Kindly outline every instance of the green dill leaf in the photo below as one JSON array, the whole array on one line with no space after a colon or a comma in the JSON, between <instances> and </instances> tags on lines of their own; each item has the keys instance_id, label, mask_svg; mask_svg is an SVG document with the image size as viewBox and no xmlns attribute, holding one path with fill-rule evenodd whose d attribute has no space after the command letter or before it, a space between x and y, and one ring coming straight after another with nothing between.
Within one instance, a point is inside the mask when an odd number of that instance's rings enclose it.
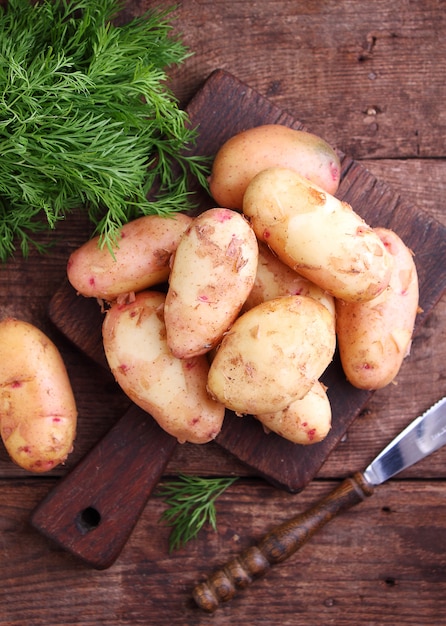
<instances>
[{"instance_id":1,"label":"green dill leaf","mask_svg":"<svg viewBox=\"0 0 446 626\"><path fill-rule=\"evenodd\" d=\"M201 529L208 523L215 532L217 528L215 501L226 489L236 481L238 477L208 478L180 474L179 478L168 482L158 490L157 495L162 498L167 506L159 520L171 527L171 533L169 539L169 551L171 552L182 547L191 540L196 538Z\"/></svg>"},{"instance_id":2,"label":"green dill leaf","mask_svg":"<svg viewBox=\"0 0 446 626\"><path fill-rule=\"evenodd\" d=\"M154 10L120 27L112 22L121 5L117 0L49 0L32 3L28 0L9 0L7 8L0 7L0 192L0 258L3 262L17 250L17 241L25 255L35 243L34 235L43 230L51 230L75 208L83 207L103 245L112 248L123 224L141 215L157 214L166 215L191 209L193 204L188 186L191 175L207 190L208 160L188 153L197 139L197 130L190 127L188 117L166 85L168 68L184 61L191 54L172 32L171 16L173 9Z\"/></svg>"}]
</instances>

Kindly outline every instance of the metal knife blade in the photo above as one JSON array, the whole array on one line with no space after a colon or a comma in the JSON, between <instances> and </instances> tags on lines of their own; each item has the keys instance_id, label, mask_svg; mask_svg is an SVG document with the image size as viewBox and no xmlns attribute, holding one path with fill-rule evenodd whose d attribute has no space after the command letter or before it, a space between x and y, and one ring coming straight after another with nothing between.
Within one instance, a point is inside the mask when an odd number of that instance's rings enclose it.
<instances>
[{"instance_id":1,"label":"metal knife blade","mask_svg":"<svg viewBox=\"0 0 446 626\"><path fill-rule=\"evenodd\" d=\"M388 479L423 459L446 444L446 397L443 398L414 420L396 437L388 444L368 466L362 474L367 482L374 486L380 485Z\"/></svg>"},{"instance_id":2,"label":"metal knife blade","mask_svg":"<svg viewBox=\"0 0 446 626\"><path fill-rule=\"evenodd\" d=\"M269 531L256 545L250 547L218 569L205 581L196 585L192 593L195 603L206 612L214 612L221 603L229 600L240 590L244 589L257 578L267 573L271 565L286 560L308 541L315 533L338 514L361 502L374 493L374 488L393 476L423 459L446 444L446 397L443 397L424 413L411 422L369 465L364 472L358 472L348 478L310 509L299 514Z\"/></svg>"}]
</instances>

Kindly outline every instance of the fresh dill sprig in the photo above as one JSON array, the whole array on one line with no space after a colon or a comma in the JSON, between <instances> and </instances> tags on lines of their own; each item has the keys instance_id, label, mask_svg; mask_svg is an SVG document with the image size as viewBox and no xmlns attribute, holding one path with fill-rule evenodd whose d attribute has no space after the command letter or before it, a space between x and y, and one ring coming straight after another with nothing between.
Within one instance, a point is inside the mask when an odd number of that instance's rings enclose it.
<instances>
[{"instance_id":1,"label":"fresh dill sprig","mask_svg":"<svg viewBox=\"0 0 446 626\"><path fill-rule=\"evenodd\" d=\"M42 230L52 230L73 208L84 207L103 244L112 247L123 224L139 215L152 214L170 215L174 212L191 208L191 195L188 191L188 176L195 176L203 187L207 187L208 161L188 153L196 141L197 133L166 84L168 68L185 60L190 54L179 38L173 37L170 19L173 8L154 10L121 26L115 25L112 19L119 13L120 3L116 0L41 0L35 4L27 0L9 0L6 7L0 7L0 258L3 262L15 252L17 240L25 257L31 245L37 245L32 237Z\"/></svg>"},{"instance_id":2,"label":"fresh dill sprig","mask_svg":"<svg viewBox=\"0 0 446 626\"><path fill-rule=\"evenodd\" d=\"M169 540L169 551L171 552L182 547L189 541L195 538L206 523L210 524L214 531L217 530L215 501L226 489L236 481L238 477L208 478L180 474L178 480L170 481L159 489L157 495L163 498L168 507L162 514L160 520L172 528Z\"/></svg>"}]
</instances>

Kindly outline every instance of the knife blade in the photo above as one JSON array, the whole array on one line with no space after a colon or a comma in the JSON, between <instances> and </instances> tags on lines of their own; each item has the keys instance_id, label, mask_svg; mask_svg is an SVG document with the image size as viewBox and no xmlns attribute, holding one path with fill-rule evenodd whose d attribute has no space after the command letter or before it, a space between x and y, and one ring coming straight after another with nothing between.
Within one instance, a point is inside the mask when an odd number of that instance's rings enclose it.
<instances>
[{"instance_id":1,"label":"knife blade","mask_svg":"<svg viewBox=\"0 0 446 626\"><path fill-rule=\"evenodd\" d=\"M363 472L358 472L347 478L335 489L308 510L292 518L269 531L257 544L248 548L209 576L205 581L196 585L192 593L193 598L199 607L209 613L213 612L223 603L233 598L237 591L245 588L256 579L266 574L272 565L283 561L291 556L321 528L338 514L361 502L373 494L376 487L397 474L428 456L446 444L446 395L412 422L384 448L366 468Z\"/></svg>"},{"instance_id":2,"label":"knife blade","mask_svg":"<svg viewBox=\"0 0 446 626\"><path fill-rule=\"evenodd\" d=\"M378 486L388 479L421 460L446 444L446 399L442 398L422 415L415 419L381 451L365 470L363 474L367 482L374 486Z\"/></svg>"}]
</instances>

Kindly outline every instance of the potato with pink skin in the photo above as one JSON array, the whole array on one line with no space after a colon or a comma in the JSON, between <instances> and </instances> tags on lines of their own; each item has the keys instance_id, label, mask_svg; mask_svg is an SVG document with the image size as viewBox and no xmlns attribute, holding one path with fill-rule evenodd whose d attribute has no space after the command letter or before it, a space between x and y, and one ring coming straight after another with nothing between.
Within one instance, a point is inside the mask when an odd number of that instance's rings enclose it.
<instances>
[{"instance_id":1,"label":"potato with pink skin","mask_svg":"<svg viewBox=\"0 0 446 626\"><path fill-rule=\"evenodd\" d=\"M261 172L251 181L244 196L243 211L250 221L259 240L267 244L284 263L335 297L347 301L365 301L374 298L386 288L389 282L393 259L376 233L352 208L349 204L328 193L290 169L274 167Z\"/></svg>"},{"instance_id":2,"label":"potato with pink skin","mask_svg":"<svg viewBox=\"0 0 446 626\"><path fill-rule=\"evenodd\" d=\"M297 130L278 124L267 124L248 129L235 135L222 145L215 157L209 182L211 195L220 206L238 210L242 210L243 196L248 184L257 173L272 166L286 167L294 170L332 194L337 191L340 180L341 166L338 154L325 140L311 133L301 130Z\"/></svg>"},{"instance_id":3,"label":"potato with pink skin","mask_svg":"<svg viewBox=\"0 0 446 626\"><path fill-rule=\"evenodd\" d=\"M192 218L184 214L178 213L171 217L164 217L156 215L143 216L124 225L121 230L117 246L111 251L105 246L100 245L99 237L92 238L71 254L67 266L67 275L71 284L80 295L111 301L165 282L168 278L170 270L169 264L171 255L174 251L183 233L192 221Z\"/></svg>"},{"instance_id":4,"label":"potato with pink skin","mask_svg":"<svg viewBox=\"0 0 446 626\"><path fill-rule=\"evenodd\" d=\"M262 303L244 313L237 319L223 338L214 356L210 367L207 386L211 396L236 413L258 415L280 411L306 395L331 362L335 347L335 333L332 316L321 303L307 296L284 296Z\"/></svg>"},{"instance_id":5,"label":"potato with pink skin","mask_svg":"<svg viewBox=\"0 0 446 626\"><path fill-rule=\"evenodd\" d=\"M167 332L167 342L172 353L180 359L207 353L216 345L238 315L254 283L258 257L258 245L254 232L245 217L234 211L223 208L212 208L196 217L181 239L173 257L165 308L165 320Z\"/></svg>"},{"instance_id":6,"label":"potato with pink skin","mask_svg":"<svg viewBox=\"0 0 446 626\"><path fill-rule=\"evenodd\" d=\"M215 439L221 428L224 416L224 407L207 395L206 384L209 367L206 357L202 356L181 360L173 356L168 347L163 312L166 294L148 290L136 293L134 301L124 304L114 303L106 313L102 330L105 353L111 370L118 384L132 401L150 414L164 430L176 438L180 443L187 442L203 444Z\"/></svg>"},{"instance_id":7,"label":"potato with pink skin","mask_svg":"<svg viewBox=\"0 0 446 626\"><path fill-rule=\"evenodd\" d=\"M294 443L305 445L311 445L322 441L328 434L331 428L332 412L325 386L318 380L302 399L297 400L281 411L255 416L263 425L266 431L271 431Z\"/></svg>"},{"instance_id":8,"label":"potato with pink skin","mask_svg":"<svg viewBox=\"0 0 446 626\"><path fill-rule=\"evenodd\" d=\"M258 263L255 281L251 291L243 306L243 311L246 311L260 303L285 295L303 295L311 297L321 302L333 316L333 324L335 316L335 307L334 298L324 290L319 287L304 277L300 275L285 264L263 243L259 241L259 254Z\"/></svg>"},{"instance_id":9,"label":"potato with pink skin","mask_svg":"<svg viewBox=\"0 0 446 626\"><path fill-rule=\"evenodd\" d=\"M409 353L418 306L419 297L417 272L412 253L397 234L390 230L376 227L375 231L394 259L393 269L389 285L386 290L374 299L363 303L349 303L340 301L336 303L336 322L339 352L342 366L347 378L352 385L362 389L375 390L385 387L395 379L405 358Z\"/></svg>"},{"instance_id":10,"label":"potato with pink skin","mask_svg":"<svg viewBox=\"0 0 446 626\"><path fill-rule=\"evenodd\" d=\"M53 342L38 328L27 322L9 317L0 321L0 426L1 436L7 451L13 461L26 470L36 473L46 472L64 462L71 451L76 434L77 412L75 400L65 365L59 351Z\"/></svg>"}]
</instances>

